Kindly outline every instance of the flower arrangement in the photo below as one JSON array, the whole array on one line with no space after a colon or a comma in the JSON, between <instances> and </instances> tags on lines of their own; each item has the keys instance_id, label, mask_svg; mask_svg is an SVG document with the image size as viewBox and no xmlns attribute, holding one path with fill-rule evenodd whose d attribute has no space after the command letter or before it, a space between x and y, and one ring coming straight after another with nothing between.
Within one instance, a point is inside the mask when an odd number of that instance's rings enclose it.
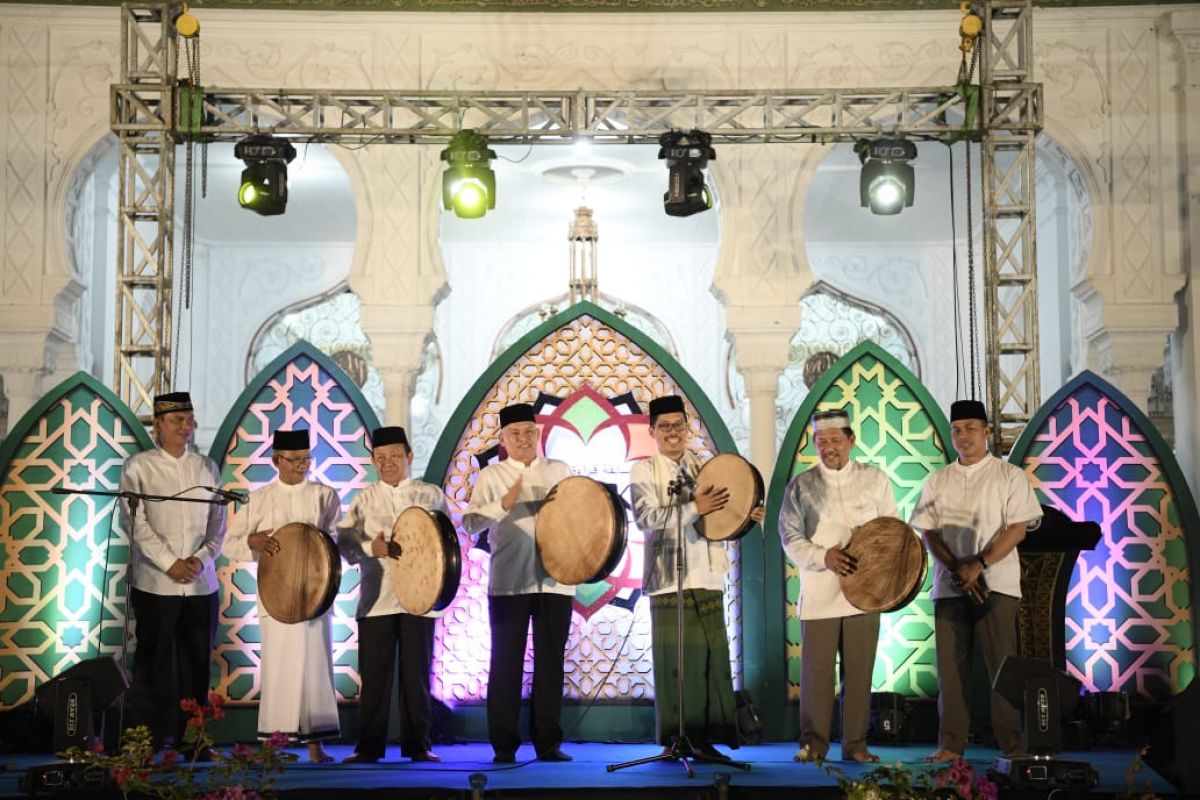
<instances>
[{"instance_id":1,"label":"flower arrangement","mask_svg":"<svg viewBox=\"0 0 1200 800\"><path fill-rule=\"evenodd\" d=\"M210 694L207 707L190 698L180 701L181 710L190 715L184 732L184 748L156 754L150 730L145 725L127 729L122 738L119 752L108 755L98 741L91 749L71 748L60 756L108 772L123 796L157 797L163 800L259 800L277 795L275 779L296 756L284 751L290 740L286 734L276 732L259 747L236 744L228 753L214 753L213 763L205 769L196 769L201 756L211 750L215 740L207 729L207 721L223 719L225 698L215 692Z\"/></svg>"},{"instance_id":2,"label":"flower arrangement","mask_svg":"<svg viewBox=\"0 0 1200 800\"><path fill-rule=\"evenodd\" d=\"M998 800L997 785L984 775L976 775L971 764L959 756L948 765L937 769L914 769L901 763L877 766L856 777L849 777L837 767L826 762L822 764L826 773L834 777L847 800Z\"/></svg>"}]
</instances>

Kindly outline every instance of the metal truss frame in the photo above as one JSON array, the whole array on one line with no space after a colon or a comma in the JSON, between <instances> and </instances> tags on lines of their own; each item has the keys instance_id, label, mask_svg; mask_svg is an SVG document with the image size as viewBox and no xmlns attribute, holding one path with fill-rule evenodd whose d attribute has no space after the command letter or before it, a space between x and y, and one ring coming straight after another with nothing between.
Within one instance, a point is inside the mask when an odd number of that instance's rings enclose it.
<instances>
[{"instance_id":1,"label":"metal truss frame","mask_svg":"<svg viewBox=\"0 0 1200 800\"><path fill-rule=\"evenodd\" d=\"M173 226L174 144L187 136L209 141L235 141L254 133L270 133L306 141L346 143L446 143L459 130L473 128L494 142L569 143L582 136L600 143L656 143L662 133L675 129L702 129L722 144L850 141L878 134L947 141L967 138L982 143L987 397L996 419L996 444L1006 450L1039 403L1034 241L1034 138L1042 123L1042 86L1031 81L1032 0L986 0L982 7L980 95L952 86L756 91L617 91L461 92L223 88L193 89L178 82L170 6L155 3L123 5L121 82L111 87L112 129L121 140L120 276L118 290L117 392L137 411L144 412L153 393L168 389L171 342L171 283Z\"/></svg>"}]
</instances>

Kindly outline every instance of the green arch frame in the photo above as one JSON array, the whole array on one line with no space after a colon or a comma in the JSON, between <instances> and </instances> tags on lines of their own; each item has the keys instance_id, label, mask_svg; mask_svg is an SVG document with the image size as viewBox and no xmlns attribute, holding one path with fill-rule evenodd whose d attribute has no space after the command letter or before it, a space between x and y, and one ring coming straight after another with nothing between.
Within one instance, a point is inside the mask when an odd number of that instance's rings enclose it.
<instances>
[{"instance_id":1,"label":"green arch frame","mask_svg":"<svg viewBox=\"0 0 1200 800\"><path fill-rule=\"evenodd\" d=\"M1092 371L1084 370L1070 380L1047 400L1025 427L1010 453L1009 462L1023 469L1037 433L1060 406L1082 387L1090 386L1110 398L1139 428L1156 456L1169 483L1175 489L1186 552L1193 579L1189 582L1193 641L1200 644L1200 515L1193 494L1171 448L1153 423L1124 393ZM1200 656L1194 652L1196 667L1200 671Z\"/></svg>"},{"instance_id":2,"label":"green arch frame","mask_svg":"<svg viewBox=\"0 0 1200 800\"><path fill-rule=\"evenodd\" d=\"M266 365L245 388L231 405L215 436L208 455L219 466L223 465L227 447L236 427L253 398L279 370L301 355L309 357L334 378L346 393L358 414L362 417L368 431L379 426L379 421L372 407L352 378L328 356L306 340L302 338Z\"/></svg>"}]
</instances>

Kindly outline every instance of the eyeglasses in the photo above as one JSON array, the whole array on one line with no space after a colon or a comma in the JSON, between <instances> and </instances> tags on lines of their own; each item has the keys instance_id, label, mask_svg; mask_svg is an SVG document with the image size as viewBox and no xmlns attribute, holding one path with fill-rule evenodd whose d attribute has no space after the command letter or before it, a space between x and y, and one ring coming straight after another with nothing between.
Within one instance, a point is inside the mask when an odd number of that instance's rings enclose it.
<instances>
[{"instance_id":1,"label":"eyeglasses","mask_svg":"<svg viewBox=\"0 0 1200 800\"><path fill-rule=\"evenodd\" d=\"M673 423L666 423L660 422L655 425L657 429L665 433L683 432L687 430L689 426L687 421L681 421Z\"/></svg>"},{"instance_id":2,"label":"eyeglasses","mask_svg":"<svg viewBox=\"0 0 1200 800\"><path fill-rule=\"evenodd\" d=\"M282 455L278 455L279 459L293 465L297 466L307 464L313 460L312 456L300 456L294 457Z\"/></svg>"}]
</instances>

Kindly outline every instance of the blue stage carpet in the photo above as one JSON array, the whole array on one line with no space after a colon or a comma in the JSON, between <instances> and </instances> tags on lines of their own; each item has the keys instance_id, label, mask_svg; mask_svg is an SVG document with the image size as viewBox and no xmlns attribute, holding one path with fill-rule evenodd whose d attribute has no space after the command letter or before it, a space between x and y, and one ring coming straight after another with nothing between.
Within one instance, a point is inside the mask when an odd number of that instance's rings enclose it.
<instances>
[{"instance_id":1,"label":"blue stage carpet","mask_svg":"<svg viewBox=\"0 0 1200 800\"><path fill-rule=\"evenodd\" d=\"M488 744L441 745L434 749L445 760L440 764L413 764L399 759L397 748L391 747L388 760L374 765L341 765L340 760L350 754L351 747L339 744L328 748L336 763L315 766L305 763L306 751L294 750L302 761L289 767L278 782L282 795L289 797L344 797L356 792L392 797L470 797L469 776L477 772L486 776L485 797L596 797L619 794L649 797L717 797L713 777L718 773L729 775L729 797L759 798L839 797L835 780L816 765L794 763L795 744L775 743L744 747L729 753L752 764L749 772L722 765L696 764L696 777L689 779L680 763L655 763L608 772L607 765L656 755L660 748L645 744L566 743L563 749L575 757L571 763L548 763L536 761L531 747L522 747L515 765L495 765ZM1101 778L1092 795L1117 795L1131 788L1164 796L1179 796L1169 783L1148 768L1141 771L1130 788L1126 774L1134 758L1130 751L1095 750L1061 756L1090 762ZM30 768L53 760L45 756L7 756L0 777L0 797L31 796L17 787L20 776ZM903 762L919 769L931 746L872 748L886 763ZM984 748L971 748L967 754L977 771L986 769L998 753ZM1047 792L1001 792L1001 797L1046 797ZM849 776L863 772L862 766L831 762ZM1082 793L1057 792L1054 800L1062 800ZM54 797L43 789L37 797Z\"/></svg>"}]
</instances>

